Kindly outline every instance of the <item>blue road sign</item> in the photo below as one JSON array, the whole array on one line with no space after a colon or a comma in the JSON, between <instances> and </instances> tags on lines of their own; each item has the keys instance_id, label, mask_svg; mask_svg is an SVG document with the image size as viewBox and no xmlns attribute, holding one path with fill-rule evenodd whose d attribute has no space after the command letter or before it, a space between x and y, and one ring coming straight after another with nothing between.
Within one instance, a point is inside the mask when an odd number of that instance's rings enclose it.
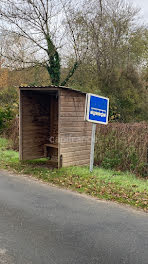
<instances>
[{"instance_id":1,"label":"blue road sign","mask_svg":"<svg viewBox=\"0 0 148 264\"><path fill-rule=\"evenodd\" d=\"M92 94L88 93L86 97L86 105L85 116L85 120L89 121L90 122L104 124L108 124L108 120L109 106L109 99L101 96L99 96Z\"/></svg>"}]
</instances>

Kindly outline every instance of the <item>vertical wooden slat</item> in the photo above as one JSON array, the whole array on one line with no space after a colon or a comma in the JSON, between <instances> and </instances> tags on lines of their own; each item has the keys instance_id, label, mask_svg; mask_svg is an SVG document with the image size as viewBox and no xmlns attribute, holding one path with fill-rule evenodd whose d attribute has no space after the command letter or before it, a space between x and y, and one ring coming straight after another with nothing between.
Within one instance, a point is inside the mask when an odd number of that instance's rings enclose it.
<instances>
[{"instance_id":1,"label":"vertical wooden slat","mask_svg":"<svg viewBox=\"0 0 148 264\"><path fill-rule=\"evenodd\" d=\"M61 92L59 88L58 95L58 168L62 167L61 161L60 146L60 115L61 101Z\"/></svg>"},{"instance_id":2,"label":"vertical wooden slat","mask_svg":"<svg viewBox=\"0 0 148 264\"><path fill-rule=\"evenodd\" d=\"M19 159L22 160L23 158L23 143L22 145L23 140L21 139L23 139L22 128L22 117L23 119L22 110L22 93L20 89L19 92Z\"/></svg>"}]
</instances>

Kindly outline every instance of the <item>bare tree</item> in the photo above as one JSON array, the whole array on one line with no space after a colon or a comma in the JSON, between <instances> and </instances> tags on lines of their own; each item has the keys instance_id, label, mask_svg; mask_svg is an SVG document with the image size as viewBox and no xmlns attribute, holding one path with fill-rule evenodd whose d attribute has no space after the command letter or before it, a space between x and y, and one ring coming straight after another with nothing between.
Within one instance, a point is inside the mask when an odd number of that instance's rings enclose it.
<instances>
[{"instance_id":1,"label":"bare tree","mask_svg":"<svg viewBox=\"0 0 148 264\"><path fill-rule=\"evenodd\" d=\"M61 0L1 0L0 5L0 16L1 22L0 24L1 30L7 38L7 43L8 45L9 36L13 36L18 42L23 39L24 40L31 45L28 47L23 47L26 49L30 49L30 57L23 55L25 56L18 56L18 47L14 48L12 53L3 52L3 56L10 60L19 62L19 66L22 62L22 66L30 65L34 65L38 64L46 68L50 76L51 81L53 85L60 85L61 63L60 51L65 44L66 38L65 24L69 26L69 33L71 34L72 38L74 44L73 47L75 51L75 61L73 66L70 70L66 78L66 79L61 83L65 85L69 79L74 73L78 65L78 61L79 57L76 45L77 45L73 30L68 15L69 5L71 1ZM66 20L67 24L62 22ZM6 51L5 49L2 51Z\"/></svg>"},{"instance_id":2,"label":"bare tree","mask_svg":"<svg viewBox=\"0 0 148 264\"><path fill-rule=\"evenodd\" d=\"M18 35L19 34L12 33L8 35L8 33L3 32L1 35L0 41L1 55L3 58L3 66L8 68L11 70L15 69L20 70L21 70L29 66L34 66L35 60L37 64L37 62L34 52L35 52L31 45L30 41L23 37ZM30 62L32 61L33 63Z\"/></svg>"},{"instance_id":3,"label":"bare tree","mask_svg":"<svg viewBox=\"0 0 148 264\"><path fill-rule=\"evenodd\" d=\"M137 17L139 10L135 8L130 4L126 1L122 0L91 0L85 3L85 8L82 12L78 12L77 17L75 21L75 28L80 28L80 33L84 43L84 39L88 38L88 47L87 60L92 61L96 65L98 78L99 80L103 77L104 79L108 80L116 67L120 68L121 65L129 63L131 59L129 55L131 51L130 39L133 33L137 31L136 25L134 21Z\"/></svg>"}]
</instances>

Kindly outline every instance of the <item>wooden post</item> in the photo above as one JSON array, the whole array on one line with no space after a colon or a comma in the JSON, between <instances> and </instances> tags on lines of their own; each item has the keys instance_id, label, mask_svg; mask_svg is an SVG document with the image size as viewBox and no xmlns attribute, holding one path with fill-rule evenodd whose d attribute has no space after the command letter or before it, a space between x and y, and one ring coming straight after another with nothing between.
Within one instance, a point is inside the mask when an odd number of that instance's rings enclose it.
<instances>
[{"instance_id":1,"label":"wooden post","mask_svg":"<svg viewBox=\"0 0 148 264\"><path fill-rule=\"evenodd\" d=\"M19 159L22 160L23 158L23 150L22 141L23 143L22 136L22 92L23 91L19 90Z\"/></svg>"}]
</instances>

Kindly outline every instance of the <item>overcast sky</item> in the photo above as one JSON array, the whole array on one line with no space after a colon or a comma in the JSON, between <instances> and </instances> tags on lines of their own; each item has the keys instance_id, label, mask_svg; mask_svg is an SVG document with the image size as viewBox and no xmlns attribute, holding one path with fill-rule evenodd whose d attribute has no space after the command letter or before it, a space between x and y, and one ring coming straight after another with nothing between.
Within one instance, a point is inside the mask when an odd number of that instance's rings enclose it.
<instances>
[{"instance_id":1,"label":"overcast sky","mask_svg":"<svg viewBox=\"0 0 148 264\"><path fill-rule=\"evenodd\" d=\"M135 5L141 8L141 10L142 20L148 24L148 0L128 0L134 3L134 5Z\"/></svg>"}]
</instances>

